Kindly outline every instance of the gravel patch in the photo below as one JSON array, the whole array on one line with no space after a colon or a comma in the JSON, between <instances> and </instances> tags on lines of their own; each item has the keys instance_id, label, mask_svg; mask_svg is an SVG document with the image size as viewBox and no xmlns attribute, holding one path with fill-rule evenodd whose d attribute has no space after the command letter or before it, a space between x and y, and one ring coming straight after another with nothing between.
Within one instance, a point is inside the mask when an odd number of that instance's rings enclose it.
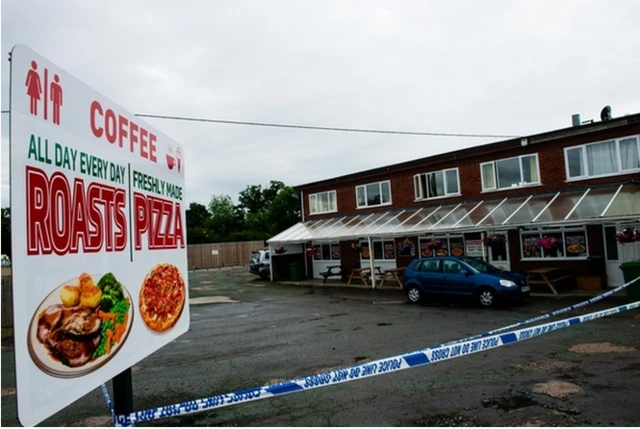
<instances>
[{"instance_id":1,"label":"gravel patch","mask_svg":"<svg viewBox=\"0 0 640 429\"><path fill-rule=\"evenodd\" d=\"M582 389L578 385L571 383L560 381L553 380L546 383L542 383L536 384L533 388L533 393L543 394L555 398L560 399L568 397L569 395L581 393Z\"/></svg>"},{"instance_id":2,"label":"gravel patch","mask_svg":"<svg viewBox=\"0 0 640 429\"><path fill-rule=\"evenodd\" d=\"M607 342L602 343L595 343L581 344L575 345L568 349L570 352L584 354L591 354L614 353L627 353L636 351L636 349L632 347L621 346L617 346Z\"/></svg>"}]
</instances>

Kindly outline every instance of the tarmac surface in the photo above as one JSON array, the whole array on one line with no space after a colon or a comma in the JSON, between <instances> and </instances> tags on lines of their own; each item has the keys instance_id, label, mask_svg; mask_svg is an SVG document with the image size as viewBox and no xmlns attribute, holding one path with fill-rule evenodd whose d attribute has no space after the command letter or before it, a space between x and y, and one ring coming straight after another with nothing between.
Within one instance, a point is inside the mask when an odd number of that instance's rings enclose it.
<instances>
[{"instance_id":1,"label":"tarmac surface","mask_svg":"<svg viewBox=\"0 0 640 429\"><path fill-rule=\"evenodd\" d=\"M133 367L134 408L138 410L252 388L398 355L508 325L583 301L586 293L555 296L536 295L521 303L489 309L463 302L432 302L425 305L411 305L397 287L379 290L334 285L262 282L244 267L190 273L191 330ZM540 337L475 354L379 376L193 414L136 424L140 426L599 426L639 426L640 356L640 311L634 310L549 333ZM112 424L100 387L43 422L41 426L107 426ZM12 338L2 340L2 426L18 426ZM548 320L558 320L620 305L627 301L624 293Z\"/></svg>"}]
</instances>

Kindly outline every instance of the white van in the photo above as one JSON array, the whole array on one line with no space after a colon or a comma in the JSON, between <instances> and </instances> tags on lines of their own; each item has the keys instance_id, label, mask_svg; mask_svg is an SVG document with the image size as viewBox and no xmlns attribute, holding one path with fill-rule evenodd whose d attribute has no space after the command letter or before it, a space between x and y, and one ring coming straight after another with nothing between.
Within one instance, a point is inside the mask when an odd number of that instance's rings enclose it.
<instances>
[{"instance_id":1,"label":"white van","mask_svg":"<svg viewBox=\"0 0 640 429\"><path fill-rule=\"evenodd\" d=\"M250 261L249 271L254 274L259 275L264 281L270 277L270 258L268 250L258 250L252 252L251 256Z\"/></svg>"}]
</instances>

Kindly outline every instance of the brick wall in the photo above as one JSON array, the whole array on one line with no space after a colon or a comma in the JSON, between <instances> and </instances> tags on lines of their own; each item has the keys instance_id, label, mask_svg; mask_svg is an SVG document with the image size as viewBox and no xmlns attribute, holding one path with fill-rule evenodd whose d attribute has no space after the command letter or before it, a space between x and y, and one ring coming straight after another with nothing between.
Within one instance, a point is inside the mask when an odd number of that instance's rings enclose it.
<instances>
[{"instance_id":1,"label":"brick wall","mask_svg":"<svg viewBox=\"0 0 640 429\"><path fill-rule=\"evenodd\" d=\"M339 215L353 214L413 206L430 205L439 203L450 204L471 200L500 198L527 193L549 192L562 189L583 188L587 186L626 182L640 178L639 173L571 182L566 182L564 158L564 147L606 140L640 133L640 114L637 119L626 126L595 131L580 135L573 135L540 143L530 143L526 146L521 146L519 139L482 146L432 157L427 159L394 165L352 175L332 179L309 186L300 187L304 192L305 219L311 219ZM537 153L542 186L536 186L482 193L481 186L480 163L532 153ZM458 168L462 196L437 200L414 202L413 175L455 167ZM392 205L368 209L356 209L356 186L390 179L391 187ZM310 216L308 209L308 194L330 190L337 190L338 213Z\"/></svg>"}]
</instances>

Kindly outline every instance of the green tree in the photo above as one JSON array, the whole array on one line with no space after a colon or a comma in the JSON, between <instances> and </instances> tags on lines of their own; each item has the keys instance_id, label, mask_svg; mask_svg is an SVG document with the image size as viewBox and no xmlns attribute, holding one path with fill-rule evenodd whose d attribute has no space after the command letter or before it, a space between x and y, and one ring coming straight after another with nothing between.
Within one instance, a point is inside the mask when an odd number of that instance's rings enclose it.
<instances>
[{"instance_id":1,"label":"green tree","mask_svg":"<svg viewBox=\"0 0 640 429\"><path fill-rule=\"evenodd\" d=\"M7 255L11 258L12 253L11 250L11 227L10 208L2 208L1 211L1 253Z\"/></svg>"},{"instance_id":2,"label":"green tree","mask_svg":"<svg viewBox=\"0 0 640 429\"><path fill-rule=\"evenodd\" d=\"M226 195L214 195L211 200L209 206L209 211L212 215L211 224L211 230L213 234L212 239L217 242L226 241L230 241L231 234L238 232L243 230L244 217L244 213L242 209L234 205L230 196Z\"/></svg>"},{"instance_id":3,"label":"green tree","mask_svg":"<svg viewBox=\"0 0 640 429\"><path fill-rule=\"evenodd\" d=\"M187 243L192 244L199 244L212 242L213 236L211 229L212 218L211 214L204 205L193 201L186 212Z\"/></svg>"}]
</instances>

